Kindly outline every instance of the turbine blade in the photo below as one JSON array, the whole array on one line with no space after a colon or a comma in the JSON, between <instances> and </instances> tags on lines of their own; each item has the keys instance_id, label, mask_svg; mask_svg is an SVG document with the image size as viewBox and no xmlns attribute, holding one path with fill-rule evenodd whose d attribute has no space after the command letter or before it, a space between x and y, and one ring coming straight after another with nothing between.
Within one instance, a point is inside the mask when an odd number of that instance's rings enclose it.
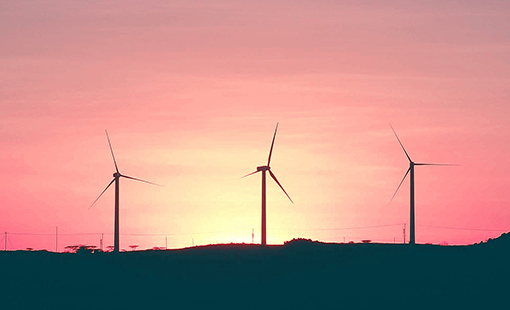
<instances>
[{"instance_id":1,"label":"turbine blade","mask_svg":"<svg viewBox=\"0 0 510 310\"><path fill-rule=\"evenodd\" d=\"M403 182L407 176L411 168L408 168L408 169L405 174L397 188L392 197L389 203L387 204L390 204L397 193Z\"/></svg>"},{"instance_id":2,"label":"turbine blade","mask_svg":"<svg viewBox=\"0 0 510 310\"><path fill-rule=\"evenodd\" d=\"M267 166L271 165L270 164L271 157L276 136L279 123L277 121L277 123L274 134L272 142L270 149L268 160L268 162Z\"/></svg>"},{"instance_id":3,"label":"turbine blade","mask_svg":"<svg viewBox=\"0 0 510 310\"><path fill-rule=\"evenodd\" d=\"M106 191L113 183L115 180L115 178L114 178L101 193L96 199L90 206L89 209L93 206Z\"/></svg>"},{"instance_id":4,"label":"turbine blade","mask_svg":"<svg viewBox=\"0 0 510 310\"><path fill-rule=\"evenodd\" d=\"M413 162L412 161L410 157L404 147L395 131L391 124L390 125L390 126L396 137L403 150L409 161L409 162Z\"/></svg>"},{"instance_id":5,"label":"turbine blade","mask_svg":"<svg viewBox=\"0 0 510 310\"><path fill-rule=\"evenodd\" d=\"M438 163L440 164L436 163L416 163L413 165L429 166L461 166L457 164L446 164Z\"/></svg>"},{"instance_id":6,"label":"turbine blade","mask_svg":"<svg viewBox=\"0 0 510 310\"><path fill-rule=\"evenodd\" d=\"M112 147L107 130L105 130L107 137L109 145L113 159L115 166L117 174L118 173L119 173L118 167L116 161Z\"/></svg>"},{"instance_id":7,"label":"turbine blade","mask_svg":"<svg viewBox=\"0 0 510 310\"><path fill-rule=\"evenodd\" d=\"M254 174L260 171L256 171L254 172L253 172L243 176L244 177L239 178L241 179Z\"/></svg>"},{"instance_id":8,"label":"turbine blade","mask_svg":"<svg viewBox=\"0 0 510 310\"><path fill-rule=\"evenodd\" d=\"M294 203L291 198L280 183L279 182L276 177L272 172L271 170L268 170L271 176L274 180L280 187L287 196L292 203L294 204Z\"/></svg>"},{"instance_id":9,"label":"turbine blade","mask_svg":"<svg viewBox=\"0 0 510 310\"><path fill-rule=\"evenodd\" d=\"M162 185L155 183L140 179L124 175L121 175L121 177L122 177L138 181L146 183L157 186L163 187Z\"/></svg>"}]
</instances>

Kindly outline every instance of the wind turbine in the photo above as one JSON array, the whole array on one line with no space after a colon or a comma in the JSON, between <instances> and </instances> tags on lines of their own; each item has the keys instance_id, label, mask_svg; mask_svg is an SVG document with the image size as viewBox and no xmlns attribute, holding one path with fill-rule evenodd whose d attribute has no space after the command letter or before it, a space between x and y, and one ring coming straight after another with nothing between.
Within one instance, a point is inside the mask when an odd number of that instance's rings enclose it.
<instances>
[{"instance_id":1,"label":"wind turbine","mask_svg":"<svg viewBox=\"0 0 510 310\"><path fill-rule=\"evenodd\" d=\"M274 180L280 187L292 203L294 202L292 200L271 170L270 165L271 157L275 139L279 123L277 123L274 134L270 149L267 165L257 167L257 170L242 177L243 178L262 171L262 209L261 232L261 245L266 247L266 186L266 170Z\"/></svg>"},{"instance_id":2,"label":"wind turbine","mask_svg":"<svg viewBox=\"0 0 510 310\"><path fill-rule=\"evenodd\" d=\"M455 166L457 165L448 164L426 163L417 163L413 162L403 145L398 136L393 128L390 123L390 126L397 139L405 154L409 161L409 167L400 183L397 188L390 201L391 202L397 193L403 182L409 173L410 175L410 238L409 245L415 245L415 205L414 196L415 198L414 191L415 188L414 183L414 170L415 166Z\"/></svg>"},{"instance_id":3,"label":"wind turbine","mask_svg":"<svg viewBox=\"0 0 510 310\"><path fill-rule=\"evenodd\" d=\"M114 253L119 253L119 244L120 246L119 239L119 183L121 177L138 181L158 186L162 186L161 185L140 179L121 174L119 171L114 154L108 134L106 130L105 130L108 142L112 156L116 171L113 175L113 179L112 180L101 193L91 205L89 209L93 206L106 191L115 181L115 209L114 232Z\"/></svg>"}]
</instances>

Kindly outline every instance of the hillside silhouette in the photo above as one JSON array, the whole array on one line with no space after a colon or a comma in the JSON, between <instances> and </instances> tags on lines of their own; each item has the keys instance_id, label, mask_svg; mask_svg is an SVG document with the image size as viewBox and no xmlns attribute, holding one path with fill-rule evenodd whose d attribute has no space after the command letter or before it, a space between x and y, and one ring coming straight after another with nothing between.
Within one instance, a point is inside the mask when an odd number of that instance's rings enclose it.
<instances>
[{"instance_id":1,"label":"hillside silhouette","mask_svg":"<svg viewBox=\"0 0 510 310\"><path fill-rule=\"evenodd\" d=\"M56 253L44 251L16 251L0 252L0 261L4 267L0 283L3 309L47 308L86 309L136 309L145 308L170 309L174 308L201 309L231 308L240 309L264 308L275 309L320 309L408 307L412 309L439 308L483 308L506 305L509 287L510 235L504 234L500 237L483 243L467 246L455 246L384 244L337 244L298 239L287 242L283 245L263 247L251 244L228 244L203 246L174 250L155 250L111 253L81 251L77 253Z\"/></svg>"}]
</instances>

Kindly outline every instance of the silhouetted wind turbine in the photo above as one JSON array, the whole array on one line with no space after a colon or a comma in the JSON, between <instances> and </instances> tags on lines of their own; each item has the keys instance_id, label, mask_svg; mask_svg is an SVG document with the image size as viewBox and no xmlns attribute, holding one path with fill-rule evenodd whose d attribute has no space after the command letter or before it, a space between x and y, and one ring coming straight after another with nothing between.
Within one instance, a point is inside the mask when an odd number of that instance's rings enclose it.
<instances>
[{"instance_id":1,"label":"silhouetted wind turbine","mask_svg":"<svg viewBox=\"0 0 510 310\"><path fill-rule=\"evenodd\" d=\"M115 211L114 234L114 252L117 253L119 252L119 192L119 182L121 177L138 181L158 186L162 186L161 185L140 179L121 174L119 171L113 151L109 137L107 131L105 130L108 142L114 163L116 171L113 175L113 179L90 206L89 209L93 206L106 191L115 181Z\"/></svg>"},{"instance_id":2,"label":"silhouetted wind turbine","mask_svg":"<svg viewBox=\"0 0 510 310\"><path fill-rule=\"evenodd\" d=\"M274 134L269 154L268 161L266 166L259 166L256 171L248 174L242 177L243 178L256 173L262 172L262 212L261 235L261 245L266 247L266 187L266 170L274 180L280 187L292 203L294 202L292 200L271 170L270 165L271 157L275 139L279 123L277 123Z\"/></svg>"},{"instance_id":3,"label":"silhouetted wind turbine","mask_svg":"<svg viewBox=\"0 0 510 310\"><path fill-rule=\"evenodd\" d=\"M414 246L415 242L415 213L414 190L414 166L456 166L458 165L448 164L424 163L416 163L412 161L406 150L400 140L398 136L393 128L390 123L390 126L396 137L405 154L409 161L409 167L400 183L397 188L390 201L391 202L395 196L408 174L410 174L410 239L409 244Z\"/></svg>"}]
</instances>

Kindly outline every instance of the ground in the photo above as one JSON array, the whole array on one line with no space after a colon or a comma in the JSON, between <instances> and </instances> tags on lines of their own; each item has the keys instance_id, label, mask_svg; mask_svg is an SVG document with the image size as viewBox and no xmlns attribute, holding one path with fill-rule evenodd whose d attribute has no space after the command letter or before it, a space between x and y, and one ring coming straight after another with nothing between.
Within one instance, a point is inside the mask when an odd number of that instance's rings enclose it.
<instances>
[{"instance_id":1,"label":"ground","mask_svg":"<svg viewBox=\"0 0 510 310\"><path fill-rule=\"evenodd\" d=\"M406 307L413 309L470 308L498 308L507 306L510 248L510 239L507 234L486 243L467 246L408 245L396 244L329 244L300 239L289 242L282 246L269 246L264 248L258 245L244 244L215 245L174 250L124 252L119 254L107 253L54 253L43 251L16 251L0 252L0 261L4 267L1 278L0 290L1 302L7 309L58 308L117 309L122 308L201 309L220 308L317 309L332 308L336 309Z\"/></svg>"}]
</instances>

